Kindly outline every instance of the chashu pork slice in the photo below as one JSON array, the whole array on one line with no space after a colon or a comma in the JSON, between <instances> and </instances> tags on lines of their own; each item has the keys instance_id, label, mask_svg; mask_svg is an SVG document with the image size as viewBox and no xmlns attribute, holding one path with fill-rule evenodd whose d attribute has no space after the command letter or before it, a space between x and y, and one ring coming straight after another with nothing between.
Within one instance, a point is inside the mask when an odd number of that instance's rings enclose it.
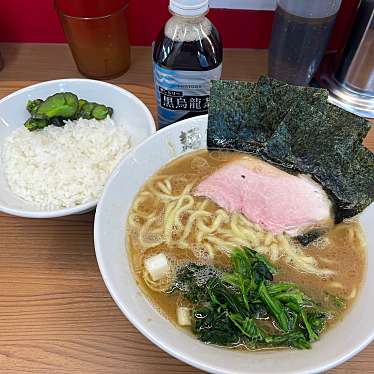
<instances>
[{"instance_id":1,"label":"chashu pork slice","mask_svg":"<svg viewBox=\"0 0 374 374\"><path fill-rule=\"evenodd\" d=\"M252 222L259 224L262 228L276 234L285 232L292 236L300 235L313 228L330 226L333 222L331 203L327 195L320 185L306 175L292 175L266 162L251 156L246 156L227 164L200 182L194 191L194 196L203 196L212 200L218 205L230 212L239 212L243 214Z\"/></svg>"}]
</instances>

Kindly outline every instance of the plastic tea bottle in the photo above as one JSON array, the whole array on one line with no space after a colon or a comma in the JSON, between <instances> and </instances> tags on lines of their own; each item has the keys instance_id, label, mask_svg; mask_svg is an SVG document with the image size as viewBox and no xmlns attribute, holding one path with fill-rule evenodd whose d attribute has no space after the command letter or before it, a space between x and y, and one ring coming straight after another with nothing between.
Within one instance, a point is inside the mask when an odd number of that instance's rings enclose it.
<instances>
[{"instance_id":1,"label":"plastic tea bottle","mask_svg":"<svg viewBox=\"0 0 374 374\"><path fill-rule=\"evenodd\" d=\"M172 15L160 32L153 48L154 78L158 109L159 128L161 128L182 119L207 113L209 100L210 81L220 79L222 66L222 43L218 31L206 16L209 9L207 0L170 0L169 10Z\"/></svg>"}]
</instances>

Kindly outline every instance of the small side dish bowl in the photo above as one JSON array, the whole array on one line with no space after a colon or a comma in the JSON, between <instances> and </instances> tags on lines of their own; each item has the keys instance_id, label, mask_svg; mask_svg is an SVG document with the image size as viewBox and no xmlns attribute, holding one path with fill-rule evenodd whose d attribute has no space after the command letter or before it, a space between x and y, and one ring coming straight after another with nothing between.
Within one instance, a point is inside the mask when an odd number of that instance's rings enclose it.
<instances>
[{"instance_id":1,"label":"small side dish bowl","mask_svg":"<svg viewBox=\"0 0 374 374\"><path fill-rule=\"evenodd\" d=\"M137 147L124 157L109 179L98 205L96 213L94 233L96 256L102 276L111 295L121 310L140 332L161 348L175 357L191 365L212 373L229 374L307 374L323 372L344 362L368 345L374 339L374 320L372 316L374 305L374 288L370 285L374 284L374 233L371 226L374 221L374 203L360 215L360 221L367 240L367 269L361 291L354 305L345 318L323 334L310 350L288 350L249 352L225 349L205 344L173 325L168 319L164 318L142 293L136 282L132 272L127 254L125 239L126 222L128 213L134 198L145 181L161 167L170 161L193 150L206 148L207 115L182 121L161 130ZM130 177L132 183L126 183Z\"/></svg>"},{"instance_id":2,"label":"small side dish bowl","mask_svg":"<svg viewBox=\"0 0 374 374\"><path fill-rule=\"evenodd\" d=\"M0 152L4 141L14 130L22 126L29 116L26 107L27 101L38 98L45 98L58 92L72 92L88 101L101 102L114 108L113 120L120 124L125 124L131 139L131 146L134 147L156 131L155 123L149 110L141 100L126 90L114 85L104 82L86 79L62 79L40 83L19 90L0 100ZM84 213L94 208L97 203L96 199L71 208L43 211L36 208L31 204L17 197L10 189L4 175L2 162L0 157L0 211L17 216L36 218L50 218Z\"/></svg>"}]
</instances>

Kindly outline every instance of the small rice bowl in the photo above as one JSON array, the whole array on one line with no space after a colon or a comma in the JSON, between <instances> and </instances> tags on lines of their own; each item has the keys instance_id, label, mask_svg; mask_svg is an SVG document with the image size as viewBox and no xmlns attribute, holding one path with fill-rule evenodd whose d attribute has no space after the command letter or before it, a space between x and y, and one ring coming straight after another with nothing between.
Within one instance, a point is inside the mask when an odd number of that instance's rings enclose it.
<instances>
[{"instance_id":1,"label":"small rice bowl","mask_svg":"<svg viewBox=\"0 0 374 374\"><path fill-rule=\"evenodd\" d=\"M123 125L118 125L109 117L102 121L81 119L73 121L67 121L64 127L49 126L41 130L31 132L24 127L20 127L9 136L5 140L1 154L5 177L12 192L43 210L51 210L69 208L95 200L99 197L108 177L118 162L131 148L129 135Z\"/></svg>"}]
</instances>

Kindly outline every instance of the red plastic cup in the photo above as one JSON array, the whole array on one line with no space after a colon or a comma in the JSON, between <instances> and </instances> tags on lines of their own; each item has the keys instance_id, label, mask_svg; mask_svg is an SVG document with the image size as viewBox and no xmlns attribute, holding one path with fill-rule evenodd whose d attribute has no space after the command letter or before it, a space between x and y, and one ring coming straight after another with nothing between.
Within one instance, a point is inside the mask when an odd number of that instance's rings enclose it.
<instances>
[{"instance_id":1,"label":"red plastic cup","mask_svg":"<svg viewBox=\"0 0 374 374\"><path fill-rule=\"evenodd\" d=\"M129 0L54 0L55 8L59 16L66 38L79 71L84 75L91 78L100 79L109 79L117 77L126 72L130 66L130 52L127 16Z\"/></svg>"}]
</instances>

